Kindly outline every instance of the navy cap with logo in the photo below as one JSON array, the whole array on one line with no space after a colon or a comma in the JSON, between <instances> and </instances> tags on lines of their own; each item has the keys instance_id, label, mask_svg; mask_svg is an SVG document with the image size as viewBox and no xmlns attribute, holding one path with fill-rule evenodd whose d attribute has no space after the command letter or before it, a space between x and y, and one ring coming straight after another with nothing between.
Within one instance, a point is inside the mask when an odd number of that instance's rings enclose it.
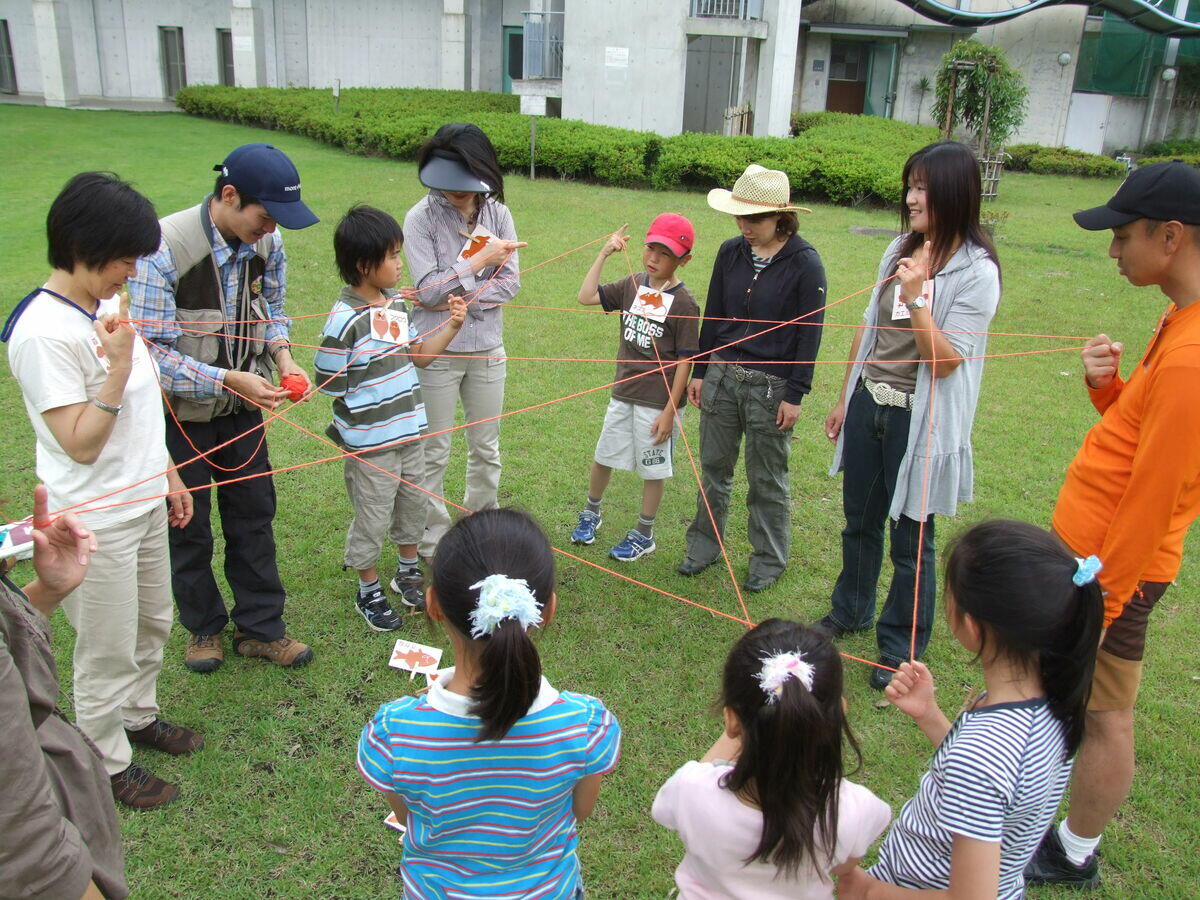
<instances>
[{"instance_id":1,"label":"navy cap with logo","mask_svg":"<svg viewBox=\"0 0 1200 900\"><path fill-rule=\"evenodd\" d=\"M1143 218L1162 221L1177 221L1187 224L1200 225L1200 170L1178 159L1151 164L1137 169L1128 176L1114 195L1105 205L1075 213L1074 220L1084 229L1097 231L1117 227Z\"/></svg>"},{"instance_id":2,"label":"navy cap with logo","mask_svg":"<svg viewBox=\"0 0 1200 900\"><path fill-rule=\"evenodd\" d=\"M317 223L320 219L302 202L300 177L295 166L283 152L272 146L262 143L251 143L235 148L221 164L214 166L214 171L218 172L240 191L255 198L280 226L290 229L302 229Z\"/></svg>"}]
</instances>

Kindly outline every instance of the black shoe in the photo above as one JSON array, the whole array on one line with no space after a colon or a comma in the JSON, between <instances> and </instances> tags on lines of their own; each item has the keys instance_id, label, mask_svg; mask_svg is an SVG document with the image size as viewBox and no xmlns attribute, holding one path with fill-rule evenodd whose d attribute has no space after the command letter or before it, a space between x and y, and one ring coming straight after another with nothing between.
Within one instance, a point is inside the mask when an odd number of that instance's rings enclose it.
<instances>
[{"instance_id":1,"label":"black shoe","mask_svg":"<svg viewBox=\"0 0 1200 900\"><path fill-rule=\"evenodd\" d=\"M754 593L758 593L763 591L775 584L779 576L770 577L750 574L742 585L745 590Z\"/></svg>"},{"instance_id":2,"label":"black shoe","mask_svg":"<svg viewBox=\"0 0 1200 900\"><path fill-rule=\"evenodd\" d=\"M826 615L820 620L810 625L811 629L821 634L831 641L837 640L850 633L856 631L844 627L834 620L831 615Z\"/></svg>"},{"instance_id":3,"label":"black shoe","mask_svg":"<svg viewBox=\"0 0 1200 900\"><path fill-rule=\"evenodd\" d=\"M402 620L391 608L382 589L377 587L364 596L361 592L356 590L355 597L355 603L357 609L371 629L378 632L393 631L399 629L402 624Z\"/></svg>"},{"instance_id":4,"label":"black shoe","mask_svg":"<svg viewBox=\"0 0 1200 900\"><path fill-rule=\"evenodd\" d=\"M872 666L869 676L868 682L871 688L878 691L884 691L889 684L894 673L892 669L899 669L900 663L895 661L879 658L879 666ZM887 666L890 668L880 668L880 666Z\"/></svg>"},{"instance_id":5,"label":"black shoe","mask_svg":"<svg viewBox=\"0 0 1200 900\"><path fill-rule=\"evenodd\" d=\"M677 568L677 572L681 575L689 577L697 575L710 566L715 560L703 563L698 562L689 557L685 556L683 560Z\"/></svg>"},{"instance_id":6,"label":"black shoe","mask_svg":"<svg viewBox=\"0 0 1200 900\"><path fill-rule=\"evenodd\" d=\"M1027 884L1055 884L1090 890L1099 888L1101 881L1096 853L1089 855L1082 865L1076 865L1066 856L1056 827L1052 826L1046 833L1037 849L1025 868L1024 875Z\"/></svg>"}]
</instances>

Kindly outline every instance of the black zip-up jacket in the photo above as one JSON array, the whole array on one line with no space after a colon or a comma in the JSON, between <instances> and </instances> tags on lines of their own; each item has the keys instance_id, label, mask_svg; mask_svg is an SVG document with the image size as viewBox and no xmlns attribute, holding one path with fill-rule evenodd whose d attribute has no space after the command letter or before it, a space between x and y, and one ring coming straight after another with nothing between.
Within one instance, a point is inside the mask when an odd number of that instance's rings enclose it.
<instances>
[{"instance_id":1,"label":"black zip-up jacket","mask_svg":"<svg viewBox=\"0 0 1200 900\"><path fill-rule=\"evenodd\" d=\"M798 405L811 388L814 365L820 344L824 311L827 302L825 273L818 252L800 235L792 235L759 274L754 271L749 243L740 236L725 241L718 250L709 287L699 342L702 355L693 367L693 378L703 378L707 367L706 355L714 351L719 357L787 380L783 401ZM752 319L782 321L797 320L798 324L779 325L732 320ZM795 360L795 365L765 364L761 362Z\"/></svg>"}]
</instances>

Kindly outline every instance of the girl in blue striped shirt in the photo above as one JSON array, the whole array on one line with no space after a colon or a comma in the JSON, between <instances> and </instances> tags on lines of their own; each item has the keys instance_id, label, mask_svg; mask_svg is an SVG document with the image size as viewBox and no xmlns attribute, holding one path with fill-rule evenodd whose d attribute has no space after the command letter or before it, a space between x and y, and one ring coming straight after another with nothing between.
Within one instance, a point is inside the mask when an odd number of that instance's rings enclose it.
<instances>
[{"instance_id":1,"label":"girl in blue striped shirt","mask_svg":"<svg viewBox=\"0 0 1200 900\"><path fill-rule=\"evenodd\" d=\"M426 695L401 698L383 705L362 733L358 750L358 770L386 799L407 828L400 871L405 899L416 900L482 898L566 900L582 896L577 823L593 811L602 778L616 767L621 735L617 721L597 698L553 688L545 678L527 629L548 623L556 607L554 557L544 533L529 515L510 509L480 511L459 521L439 543L427 599L428 615L443 626L453 649L456 667L441 671Z\"/></svg>"},{"instance_id":2,"label":"girl in blue striped shirt","mask_svg":"<svg viewBox=\"0 0 1200 900\"><path fill-rule=\"evenodd\" d=\"M914 719L937 748L916 794L904 807L880 850L879 861L866 873L856 869L839 879L839 897L885 900L913 895L1016 900L1024 896L1024 869L1053 818L1066 789L1073 757L1080 744L1103 616L1102 594L1095 578L1100 561L1075 559L1055 536L1032 525L1013 521L989 521L969 529L953 545L945 568L946 614L954 637L981 662L986 690L951 723L936 704L931 674L922 663L903 664L887 689L888 700Z\"/></svg>"}]
</instances>

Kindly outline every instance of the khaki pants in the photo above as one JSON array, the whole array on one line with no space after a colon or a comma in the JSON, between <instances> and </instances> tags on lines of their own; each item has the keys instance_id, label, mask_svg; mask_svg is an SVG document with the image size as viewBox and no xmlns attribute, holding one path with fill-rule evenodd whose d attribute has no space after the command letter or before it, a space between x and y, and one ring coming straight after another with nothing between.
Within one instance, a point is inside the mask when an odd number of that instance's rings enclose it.
<instances>
[{"instance_id":1,"label":"khaki pants","mask_svg":"<svg viewBox=\"0 0 1200 900\"><path fill-rule=\"evenodd\" d=\"M503 346L477 354L447 353L423 369L418 370L430 436L425 439L425 476L422 486L438 498L445 496L444 478L450 457L452 433L437 434L453 426L458 400L461 396L466 423L497 417L502 412L506 369ZM500 422L495 419L466 428L468 454L463 505L473 512L496 507L501 467L499 444ZM421 556L432 557L439 541L452 524L445 502L428 496L425 530L419 549Z\"/></svg>"},{"instance_id":2,"label":"khaki pants","mask_svg":"<svg viewBox=\"0 0 1200 900\"><path fill-rule=\"evenodd\" d=\"M151 510L132 520L94 532L99 548L90 561L85 581L61 603L76 636L73 659L74 704L77 724L102 753L106 770L111 776L130 766L131 748L123 728L141 729L158 717L156 686L173 617L165 503L159 503Z\"/></svg>"},{"instance_id":3,"label":"khaki pants","mask_svg":"<svg viewBox=\"0 0 1200 900\"><path fill-rule=\"evenodd\" d=\"M358 570L368 569L379 562L385 536L397 545L417 544L423 534L426 512L426 495L413 485L420 485L425 475L424 442L419 438L390 449L361 458L347 457L345 461L344 478L354 515L348 530L343 561L345 565Z\"/></svg>"}]
</instances>

